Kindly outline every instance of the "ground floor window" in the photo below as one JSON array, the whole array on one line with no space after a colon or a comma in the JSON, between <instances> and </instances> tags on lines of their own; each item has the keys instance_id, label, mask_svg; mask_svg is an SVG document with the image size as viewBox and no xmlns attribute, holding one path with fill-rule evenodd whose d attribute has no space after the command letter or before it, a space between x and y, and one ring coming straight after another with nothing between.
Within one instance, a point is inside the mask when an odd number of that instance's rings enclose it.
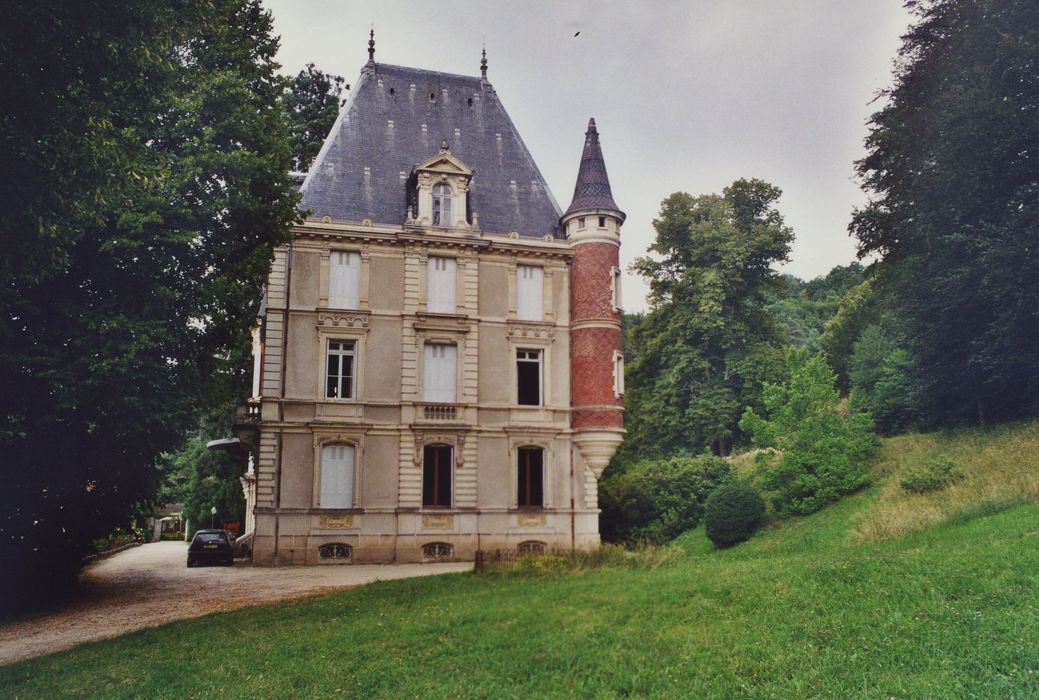
<instances>
[{"instance_id":1,"label":"ground floor window","mask_svg":"<svg viewBox=\"0 0 1039 700\"><path fill-rule=\"evenodd\" d=\"M452 480L452 447L445 445L426 445L423 449L423 484L422 505L429 507L451 507Z\"/></svg>"},{"instance_id":2,"label":"ground floor window","mask_svg":"<svg viewBox=\"0 0 1039 700\"><path fill-rule=\"evenodd\" d=\"M544 507L544 477L543 468L544 464L543 449L539 447L522 447L518 449L517 490L517 506L522 507Z\"/></svg>"}]
</instances>

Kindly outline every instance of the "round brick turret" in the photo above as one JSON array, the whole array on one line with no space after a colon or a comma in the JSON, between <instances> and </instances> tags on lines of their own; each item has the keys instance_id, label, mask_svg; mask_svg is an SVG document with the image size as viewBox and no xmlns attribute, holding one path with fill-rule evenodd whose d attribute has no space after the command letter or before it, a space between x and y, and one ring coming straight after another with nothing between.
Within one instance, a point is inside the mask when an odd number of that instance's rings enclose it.
<instances>
[{"instance_id":1,"label":"round brick turret","mask_svg":"<svg viewBox=\"0 0 1039 700\"><path fill-rule=\"evenodd\" d=\"M595 123L593 118L589 123L573 200L561 221L574 252L570 284L571 336L571 415L575 442L588 468L598 477L623 439L623 379L621 314L619 293L620 275L619 258L620 230L626 216L614 202L600 146Z\"/></svg>"}]
</instances>

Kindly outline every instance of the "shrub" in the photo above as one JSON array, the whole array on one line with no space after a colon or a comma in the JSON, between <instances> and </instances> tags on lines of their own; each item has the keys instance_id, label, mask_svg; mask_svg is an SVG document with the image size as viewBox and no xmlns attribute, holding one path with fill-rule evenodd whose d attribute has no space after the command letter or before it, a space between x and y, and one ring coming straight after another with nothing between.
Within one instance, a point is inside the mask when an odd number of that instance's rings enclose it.
<instances>
[{"instance_id":1,"label":"shrub","mask_svg":"<svg viewBox=\"0 0 1039 700\"><path fill-rule=\"evenodd\" d=\"M736 482L730 482L720 486L711 493L705 504L705 526L707 537L718 547L722 548L734 545L747 539L756 531L763 521L765 510L765 502L755 489L748 485Z\"/></svg>"},{"instance_id":2,"label":"shrub","mask_svg":"<svg viewBox=\"0 0 1039 700\"><path fill-rule=\"evenodd\" d=\"M962 479L963 475L948 458L939 457L928 460L923 466L910 470L900 482L903 489L912 492L921 494L936 491L943 489L951 483Z\"/></svg>"},{"instance_id":3,"label":"shrub","mask_svg":"<svg viewBox=\"0 0 1039 700\"><path fill-rule=\"evenodd\" d=\"M779 514L810 514L867 484L867 463L879 444L870 415L852 410L841 400L835 385L835 377L821 354L809 359L805 351L791 350L787 358L790 374L788 382L782 385L766 384L763 398L768 420L747 409L739 426L751 435L755 446L762 449L757 458L760 472L760 485L771 492L772 505Z\"/></svg>"},{"instance_id":4,"label":"shrub","mask_svg":"<svg viewBox=\"0 0 1039 700\"><path fill-rule=\"evenodd\" d=\"M628 542L663 543L698 525L703 515L703 505L709 494L717 485L730 478L730 466L724 459L705 455L639 463L626 473L603 480L600 485L601 531L604 540L612 542Z\"/></svg>"}]
</instances>

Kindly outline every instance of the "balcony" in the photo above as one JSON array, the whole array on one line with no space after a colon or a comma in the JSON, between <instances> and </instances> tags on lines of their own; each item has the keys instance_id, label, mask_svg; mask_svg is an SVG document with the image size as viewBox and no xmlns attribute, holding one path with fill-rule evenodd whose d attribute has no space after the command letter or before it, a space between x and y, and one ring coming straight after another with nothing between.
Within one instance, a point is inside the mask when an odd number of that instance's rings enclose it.
<instances>
[{"instance_id":1,"label":"balcony","mask_svg":"<svg viewBox=\"0 0 1039 700\"><path fill-rule=\"evenodd\" d=\"M249 399L247 403L238 405L237 409L236 424L256 424L260 422L261 416L261 405L259 399Z\"/></svg>"},{"instance_id":2,"label":"balcony","mask_svg":"<svg viewBox=\"0 0 1039 700\"><path fill-rule=\"evenodd\" d=\"M452 422L457 420L458 411L457 406L449 404L425 404L417 407L420 420L427 422Z\"/></svg>"}]
</instances>

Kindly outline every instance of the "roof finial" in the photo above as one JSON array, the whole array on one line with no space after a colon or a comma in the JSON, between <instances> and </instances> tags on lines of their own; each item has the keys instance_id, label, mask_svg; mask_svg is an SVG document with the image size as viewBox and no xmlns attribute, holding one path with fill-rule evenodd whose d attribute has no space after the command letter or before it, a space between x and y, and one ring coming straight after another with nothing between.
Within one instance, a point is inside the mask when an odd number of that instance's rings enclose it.
<instances>
[{"instance_id":1,"label":"roof finial","mask_svg":"<svg viewBox=\"0 0 1039 700\"><path fill-rule=\"evenodd\" d=\"M486 49L484 45L482 52L481 67L481 75L483 80L487 80L487 70L488 64L486 56Z\"/></svg>"},{"instance_id":2,"label":"roof finial","mask_svg":"<svg viewBox=\"0 0 1039 700\"><path fill-rule=\"evenodd\" d=\"M372 27L370 31L370 38L368 43L369 63L374 64L375 45L374 38L374 28Z\"/></svg>"}]
</instances>

